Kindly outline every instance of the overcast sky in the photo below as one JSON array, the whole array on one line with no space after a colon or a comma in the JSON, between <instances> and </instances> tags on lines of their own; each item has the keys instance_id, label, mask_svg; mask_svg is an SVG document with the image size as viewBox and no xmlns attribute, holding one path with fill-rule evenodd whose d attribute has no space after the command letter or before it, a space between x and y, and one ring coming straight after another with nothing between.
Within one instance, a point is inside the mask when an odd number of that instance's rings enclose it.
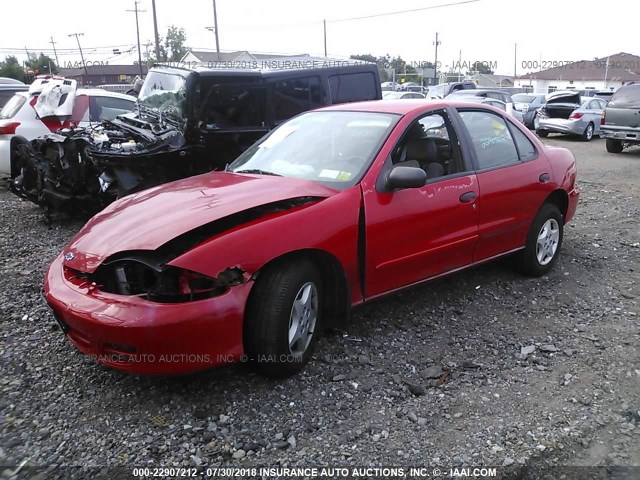
<instances>
[{"instance_id":1,"label":"overcast sky","mask_svg":"<svg viewBox=\"0 0 640 480\"><path fill-rule=\"evenodd\" d=\"M532 70L524 67L525 63L579 60L625 52L640 55L640 46L635 38L640 2L615 0L605 2L480 0L469 3L401 14L347 21L337 20L454 3L461 0L404 0L397 2L378 0L323 0L319 1L269 0L216 0L221 51L246 50L253 52L324 54L322 19L327 19L328 56L348 56L352 54L397 55L414 62L433 61L436 31L440 40L438 59L445 66L459 59L461 49L463 61L483 60L497 64L496 73L514 75L514 50L517 43L517 74ZM11 53L24 60L26 50L53 55L50 42L53 35L61 63L80 61L76 41L69 33L85 33L80 39L86 60L108 60L110 64L124 63L112 54L112 48L128 49L136 44L135 14L126 11L134 7L134 0L111 0L107 2L53 2L49 0L25 0L16 2L4 0L1 8L0 59ZM212 0L156 0L160 35L164 36L170 24L186 29L188 47L215 50L214 34L204 28L213 25ZM141 0L140 34L142 44L153 41L152 0ZM616 12L614 21L607 21L608 12Z\"/></svg>"}]
</instances>

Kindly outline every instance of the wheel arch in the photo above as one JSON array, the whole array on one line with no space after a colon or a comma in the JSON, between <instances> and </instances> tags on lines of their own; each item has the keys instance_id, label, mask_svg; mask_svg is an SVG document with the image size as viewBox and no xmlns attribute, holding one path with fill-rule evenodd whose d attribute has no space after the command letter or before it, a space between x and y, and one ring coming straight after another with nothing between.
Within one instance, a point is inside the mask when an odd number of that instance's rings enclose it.
<instances>
[{"instance_id":1,"label":"wheel arch","mask_svg":"<svg viewBox=\"0 0 640 480\"><path fill-rule=\"evenodd\" d=\"M262 272L275 268L284 263L302 259L310 260L319 271L322 277L324 290L324 297L323 302L325 327L337 327L345 324L349 318L350 310L350 287L343 267L339 260L332 254L322 249L302 249L289 252L274 258L265 264L256 272L255 276L257 282ZM248 301L252 301L250 295Z\"/></svg>"},{"instance_id":2,"label":"wheel arch","mask_svg":"<svg viewBox=\"0 0 640 480\"><path fill-rule=\"evenodd\" d=\"M564 223L566 223L566 216L568 209L569 203L569 199L568 195L566 191L562 189L557 189L549 194L543 203L543 204L551 204L556 205L559 209L562 215Z\"/></svg>"}]
</instances>

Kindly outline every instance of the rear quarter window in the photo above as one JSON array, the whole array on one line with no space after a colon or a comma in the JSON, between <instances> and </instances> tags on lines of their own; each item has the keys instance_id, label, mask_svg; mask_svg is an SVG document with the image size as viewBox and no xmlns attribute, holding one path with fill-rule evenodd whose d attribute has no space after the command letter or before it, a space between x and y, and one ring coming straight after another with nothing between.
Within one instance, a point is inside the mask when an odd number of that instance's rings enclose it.
<instances>
[{"instance_id":1,"label":"rear quarter window","mask_svg":"<svg viewBox=\"0 0 640 480\"><path fill-rule=\"evenodd\" d=\"M4 106L0 111L0 119L9 119L14 117L26 101L26 97L19 95L13 95Z\"/></svg>"},{"instance_id":2,"label":"rear quarter window","mask_svg":"<svg viewBox=\"0 0 640 480\"><path fill-rule=\"evenodd\" d=\"M367 72L363 73L345 74L330 76L329 82L332 104L370 100L377 99L377 91L375 78L373 73Z\"/></svg>"}]
</instances>

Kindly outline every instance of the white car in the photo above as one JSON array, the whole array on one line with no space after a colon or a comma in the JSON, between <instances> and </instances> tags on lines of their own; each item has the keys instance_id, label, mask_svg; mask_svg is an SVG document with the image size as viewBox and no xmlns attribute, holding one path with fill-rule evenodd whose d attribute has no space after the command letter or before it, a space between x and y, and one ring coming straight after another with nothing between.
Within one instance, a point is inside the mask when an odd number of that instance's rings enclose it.
<instances>
[{"instance_id":1,"label":"white car","mask_svg":"<svg viewBox=\"0 0 640 480\"><path fill-rule=\"evenodd\" d=\"M29 141L46 134L55 132L59 129L73 126L86 127L103 120L113 120L119 115L135 111L136 99L131 96L103 90L78 88L75 80L52 77L35 79L28 92L17 92L0 111L0 175L11 175L11 155L19 142Z\"/></svg>"}]
</instances>

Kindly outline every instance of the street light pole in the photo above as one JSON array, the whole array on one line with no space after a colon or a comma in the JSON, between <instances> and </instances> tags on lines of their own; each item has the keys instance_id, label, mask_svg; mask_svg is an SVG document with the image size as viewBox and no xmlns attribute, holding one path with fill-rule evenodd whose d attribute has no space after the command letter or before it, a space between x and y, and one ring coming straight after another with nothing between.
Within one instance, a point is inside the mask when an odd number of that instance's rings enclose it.
<instances>
[{"instance_id":1,"label":"street light pole","mask_svg":"<svg viewBox=\"0 0 640 480\"><path fill-rule=\"evenodd\" d=\"M68 37L76 36L75 37L77 41L77 42L81 57L82 62L84 69L86 75L88 75L87 67L85 62L79 40L79 37L85 35L82 33L73 33L68 35Z\"/></svg>"},{"instance_id":2,"label":"street light pole","mask_svg":"<svg viewBox=\"0 0 640 480\"><path fill-rule=\"evenodd\" d=\"M323 20L324 38L324 56L327 57L327 36L326 19Z\"/></svg>"},{"instance_id":3,"label":"street light pole","mask_svg":"<svg viewBox=\"0 0 640 480\"><path fill-rule=\"evenodd\" d=\"M219 58L220 52L219 43L219 39L218 26L217 17L216 0L213 0L214 25L215 38L216 42L216 50Z\"/></svg>"}]
</instances>

